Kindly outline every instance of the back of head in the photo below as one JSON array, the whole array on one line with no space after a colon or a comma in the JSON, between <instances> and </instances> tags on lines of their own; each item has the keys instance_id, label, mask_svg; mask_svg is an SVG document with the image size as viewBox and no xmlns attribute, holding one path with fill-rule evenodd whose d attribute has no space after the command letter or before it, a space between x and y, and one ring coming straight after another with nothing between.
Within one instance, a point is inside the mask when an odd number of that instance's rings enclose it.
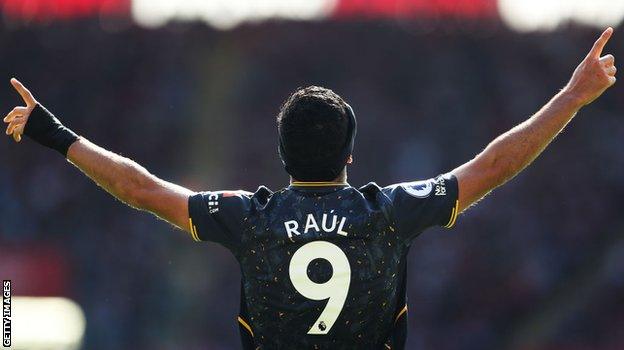
<instances>
[{"instance_id":1,"label":"back of head","mask_svg":"<svg viewBox=\"0 0 624 350\"><path fill-rule=\"evenodd\" d=\"M339 176L352 152L356 128L355 117L351 108L342 98L331 90L316 86L311 86L304 88L298 88L283 104L277 118L277 122L279 137L279 151L286 170L294 179L301 181L333 181Z\"/></svg>"}]
</instances>

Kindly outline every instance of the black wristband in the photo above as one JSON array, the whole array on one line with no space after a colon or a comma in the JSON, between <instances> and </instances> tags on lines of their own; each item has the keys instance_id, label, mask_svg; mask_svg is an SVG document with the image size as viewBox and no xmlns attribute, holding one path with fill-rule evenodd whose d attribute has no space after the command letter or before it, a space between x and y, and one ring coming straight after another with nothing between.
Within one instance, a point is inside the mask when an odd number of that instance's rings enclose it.
<instances>
[{"instance_id":1,"label":"black wristband","mask_svg":"<svg viewBox=\"0 0 624 350\"><path fill-rule=\"evenodd\" d=\"M54 149L66 157L69 147L79 138L74 132L62 125L60 121L42 105L37 104L30 114L24 130L24 134L36 142L44 146Z\"/></svg>"}]
</instances>

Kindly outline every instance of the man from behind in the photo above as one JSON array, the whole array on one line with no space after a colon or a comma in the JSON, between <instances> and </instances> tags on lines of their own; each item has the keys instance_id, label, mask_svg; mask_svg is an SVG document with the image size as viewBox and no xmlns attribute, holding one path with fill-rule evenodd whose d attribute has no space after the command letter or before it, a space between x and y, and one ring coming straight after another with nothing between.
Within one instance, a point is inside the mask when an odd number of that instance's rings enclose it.
<instances>
[{"instance_id":1,"label":"man from behind","mask_svg":"<svg viewBox=\"0 0 624 350\"><path fill-rule=\"evenodd\" d=\"M517 174L535 159L579 111L616 82L613 55L602 56L602 51L613 32L610 27L603 33L577 68L566 86L532 117L497 138L472 160L449 172L428 180L409 182L382 187L372 183L358 189L348 185L346 166L352 163L357 124L353 109L333 91L319 87L298 88L285 102L278 115L279 152L290 179L290 186L274 192L261 185L255 193L240 191L217 191L195 192L159 179L131 160L100 148L64 126L16 79L10 80L27 105L12 110L3 120L8 124L6 132L19 142L23 134L43 145L56 150L108 192L133 207L149 211L189 233L194 240L217 242L231 251L240 265L242 274L241 311L238 320L244 347L250 349L402 349L405 343L407 306L406 289L406 256L415 237L430 226L453 227L459 213Z\"/></svg>"}]
</instances>

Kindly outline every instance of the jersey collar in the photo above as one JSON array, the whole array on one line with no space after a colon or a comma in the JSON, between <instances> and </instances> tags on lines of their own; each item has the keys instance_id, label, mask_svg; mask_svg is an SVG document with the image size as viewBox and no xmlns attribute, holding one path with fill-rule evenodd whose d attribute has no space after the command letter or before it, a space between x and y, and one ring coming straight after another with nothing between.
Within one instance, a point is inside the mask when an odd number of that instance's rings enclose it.
<instances>
[{"instance_id":1,"label":"jersey collar","mask_svg":"<svg viewBox=\"0 0 624 350\"><path fill-rule=\"evenodd\" d=\"M319 189L317 190L326 189L330 189L350 187L347 182L312 182L292 181L289 187L291 189Z\"/></svg>"}]
</instances>

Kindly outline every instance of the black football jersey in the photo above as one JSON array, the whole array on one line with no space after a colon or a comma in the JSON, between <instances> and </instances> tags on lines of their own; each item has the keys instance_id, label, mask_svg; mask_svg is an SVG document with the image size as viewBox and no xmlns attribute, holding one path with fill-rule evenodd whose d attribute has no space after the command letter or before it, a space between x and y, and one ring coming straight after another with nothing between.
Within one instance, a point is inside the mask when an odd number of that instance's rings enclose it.
<instances>
[{"instance_id":1,"label":"black football jersey","mask_svg":"<svg viewBox=\"0 0 624 350\"><path fill-rule=\"evenodd\" d=\"M231 251L239 262L242 274L241 309L238 319L244 349L403 349L405 342L407 308L406 297L406 256L413 238L428 227L436 225L452 227L458 214L458 183L453 175L442 175L425 181L403 183L381 188L373 182L358 189L345 184L327 183L292 183L289 187L273 192L262 186L254 193L239 191L201 192L189 198L190 233L195 240L217 242Z\"/></svg>"}]
</instances>

